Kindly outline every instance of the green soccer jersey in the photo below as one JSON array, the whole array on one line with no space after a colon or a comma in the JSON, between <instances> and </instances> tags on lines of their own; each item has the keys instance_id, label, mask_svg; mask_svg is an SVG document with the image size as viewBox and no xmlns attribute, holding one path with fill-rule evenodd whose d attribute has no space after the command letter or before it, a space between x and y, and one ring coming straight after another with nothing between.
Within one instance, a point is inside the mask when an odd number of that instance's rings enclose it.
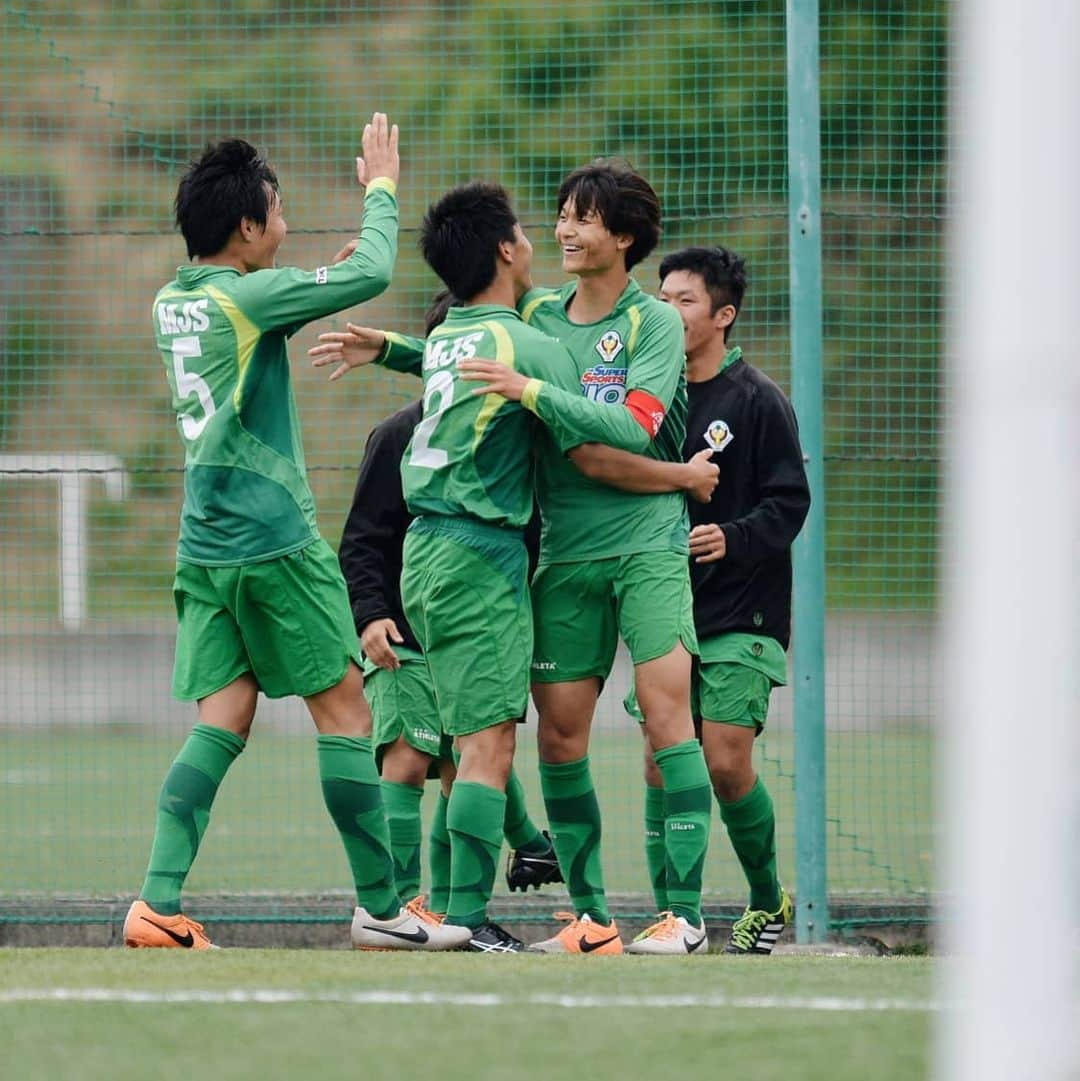
<instances>
[{"instance_id":1,"label":"green soccer jersey","mask_svg":"<svg viewBox=\"0 0 1080 1081\"><path fill-rule=\"evenodd\" d=\"M266 269L244 274L233 268L213 265L183 266L154 299L153 316L157 342L167 373L177 425L186 449L184 491L177 559L205 566L232 566L272 559L304 547L318 538L314 502L307 479L299 422L291 383L286 341L301 325L365 301L388 288L397 247L398 213L393 182L378 178L367 187L362 227L356 251L341 263L306 272L295 268Z\"/></svg>"},{"instance_id":2,"label":"green soccer jersey","mask_svg":"<svg viewBox=\"0 0 1080 1081\"><path fill-rule=\"evenodd\" d=\"M621 406L632 391L643 391L657 406L653 420L662 422L652 440L639 426L643 439L635 451L663 461L681 462L687 415L683 326L676 310L643 292L632 279L607 317L595 323L579 324L570 321L566 308L578 285L573 279L557 290L532 289L518 306L525 321L565 345L574 360L581 399ZM688 520L683 493L647 495L629 493L592 481L575 468L564 452L578 442L560 421L573 416L552 388L543 388L532 405L552 436L540 444L536 486L544 518L540 563L579 562L660 550L688 551Z\"/></svg>"},{"instance_id":3,"label":"green soccer jersey","mask_svg":"<svg viewBox=\"0 0 1080 1081\"><path fill-rule=\"evenodd\" d=\"M460 379L456 362L472 357L496 360L531 378L543 380L551 395L578 407L576 366L566 350L550 338L525 325L516 311L495 304L451 308L444 323L424 343L421 361L417 340L391 336L391 346L380 362L422 375L424 381L423 414L402 460L403 490L410 513L417 515L469 516L499 526L522 528L532 512L534 417L518 402L509 401L496 394L474 394L481 384ZM633 450L641 431L635 423L591 402L562 423L572 442L599 441Z\"/></svg>"}]
</instances>

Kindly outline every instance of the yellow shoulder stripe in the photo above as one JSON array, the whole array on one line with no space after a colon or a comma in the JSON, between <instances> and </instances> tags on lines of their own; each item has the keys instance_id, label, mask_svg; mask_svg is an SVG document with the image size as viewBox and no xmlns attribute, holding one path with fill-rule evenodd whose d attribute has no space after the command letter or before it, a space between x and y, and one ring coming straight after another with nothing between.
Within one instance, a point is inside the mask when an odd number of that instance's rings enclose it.
<instances>
[{"instance_id":1,"label":"yellow shoulder stripe","mask_svg":"<svg viewBox=\"0 0 1080 1081\"><path fill-rule=\"evenodd\" d=\"M558 301L560 297L560 293L548 293L537 297L530 301L521 312L521 318L525 323L529 323L538 306L544 303L548 303L554 301Z\"/></svg>"},{"instance_id":2,"label":"yellow shoulder stripe","mask_svg":"<svg viewBox=\"0 0 1080 1081\"><path fill-rule=\"evenodd\" d=\"M628 308L627 312L631 326L627 349L628 354L632 356L636 345L640 330L641 322L641 314L640 309L637 305L633 305Z\"/></svg>"},{"instance_id":3,"label":"yellow shoulder stripe","mask_svg":"<svg viewBox=\"0 0 1080 1081\"><path fill-rule=\"evenodd\" d=\"M240 413L245 375L261 333L255 325L238 307L230 296L212 285L206 285L206 292L216 303L230 321L237 339L238 367L238 376L233 398L234 411Z\"/></svg>"},{"instance_id":4,"label":"yellow shoulder stripe","mask_svg":"<svg viewBox=\"0 0 1080 1081\"><path fill-rule=\"evenodd\" d=\"M496 321L481 323L483 328L491 334L496 344L496 362L513 369L515 365L515 352L512 339L506 327ZM474 422L473 452L477 448L489 423L495 414L507 402L502 396L494 393L483 396L481 407Z\"/></svg>"}]
</instances>

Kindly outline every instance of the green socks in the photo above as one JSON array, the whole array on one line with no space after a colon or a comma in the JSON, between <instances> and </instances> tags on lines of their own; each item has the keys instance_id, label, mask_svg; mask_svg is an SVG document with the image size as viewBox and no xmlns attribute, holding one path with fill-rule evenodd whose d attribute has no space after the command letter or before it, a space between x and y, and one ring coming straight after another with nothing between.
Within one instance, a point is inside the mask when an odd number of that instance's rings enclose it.
<instances>
[{"instance_id":1,"label":"green socks","mask_svg":"<svg viewBox=\"0 0 1080 1081\"><path fill-rule=\"evenodd\" d=\"M675 915L683 917L695 927L701 926L701 903L702 873L710 830L712 789L701 745L695 740L690 740L654 752L654 759L663 777L664 839L666 854L665 876L668 907Z\"/></svg>"},{"instance_id":2,"label":"green socks","mask_svg":"<svg viewBox=\"0 0 1080 1081\"><path fill-rule=\"evenodd\" d=\"M403 899L411 899L420 893L421 863L421 820L420 809L423 787L381 780L382 796L387 822L397 890Z\"/></svg>"},{"instance_id":3,"label":"green socks","mask_svg":"<svg viewBox=\"0 0 1080 1081\"><path fill-rule=\"evenodd\" d=\"M647 785L645 791L645 808L644 813L646 862L655 901L657 913L669 910L666 886L666 850L664 826L664 789Z\"/></svg>"},{"instance_id":4,"label":"green socks","mask_svg":"<svg viewBox=\"0 0 1080 1081\"><path fill-rule=\"evenodd\" d=\"M504 824L504 835L508 844L512 849L521 850L531 855L537 855L548 852L550 846L528 813L524 790L515 771L511 768L506 789L506 810Z\"/></svg>"},{"instance_id":5,"label":"green socks","mask_svg":"<svg viewBox=\"0 0 1080 1081\"><path fill-rule=\"evenodd\" d=\"M393 863L379 780L369 738L319 735L317 739L319 767L325 804L339 831L352 871L358 901L375 919L385 919L397 914L401 906L401 900L395 887Z\"/></svg>"},{"instance_id":6,"label":"green socks","mask_svg":"<svg viewBox=\"0 0 1080 1081\"><path fill-rule=\"evenodd\" d=\"M148 868L140 896L154 911L162 915L176 915L181 911L180 898L183 885L193 863L208 821L211 807L216 791L229 767L245 746L244 740L230 731L197 723L175 759L163 783L159 798L156 824Z\"/></svg>"},{"instance_id":7,"label":"green socks","mask_svg":"<svg viewBox=\"0 0 1080 1081\"><path fill-rule=\"evenodd\" d=\"M721 816L735 852L750 886L750 909L772 913L780 908L780 886L776 870L775 821L773 804L770 794L759 776L750 792L739 800L731 803L718 802Z\"/></svg>"},{"instance_id":8,"label":"green socks","mask_svg":"<svg viewBox=\"0 0 1080 1081\"><path fill-rule=\"evenodd\" d=\"M502 791L479 783L456 780L453 786L447 809L447 825L451 841L451 886L445 921L456 926L478 927L487 919L487 905L493 890L497 862L502 844L506 797Z\"/></svg>"},{"instance_id":9,"label":"green socks","mask_svg":"<svg viewBox=\"0 0 1080 1081\"><path fill-rule=\"evenodd\" d=\"M447 826L448 798L440 790L430 829L428 854L430 877L430 888L429 911L444 915L448 909L451 880L451 841Z\"/></svg>"},{"instance_id":10,"label":"green socks","mask_svg":"<svg viewBox=\"0 0 1080 1081\"><path fill-rule=\"evenodd\" d=\"M451 838L447 826L448 798L440 792L430 827L428 861L430 876L430 911L444 913L448 912L451 887ZM533 854L547 853L550 849L549 843L532 821L526 810L524 791L516 774L512 769L505 796L505 808L502 831L511 847ZM485 908L494 884L493 870L484 901ZM497 861L502 838L492 855L492 860ZM464 913L472 919L471 913Z\"/></svg>"},{"instance_id":11,"label":"green socks","mask_svg":"<svg viewBox=\"0 0 1080 1081\"><path fill-rule=\"evenodd\" d=\"M611 921L604 890L601 862L601 821L599 807L592 781L588 756L576 761L556 764L540 763L541 786L558 861L565 877L568 890L577 915L587 914L595 921L607 926Z\"/></svg>"}]
</instances>

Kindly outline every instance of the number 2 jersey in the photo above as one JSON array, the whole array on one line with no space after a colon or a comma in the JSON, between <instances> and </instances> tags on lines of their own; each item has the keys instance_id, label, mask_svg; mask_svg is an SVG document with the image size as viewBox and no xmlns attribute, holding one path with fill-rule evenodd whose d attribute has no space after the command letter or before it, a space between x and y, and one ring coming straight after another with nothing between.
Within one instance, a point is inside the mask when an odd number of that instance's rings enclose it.
<instances>
[{"instance_id":1,"label":"number 2 jersey","mask_svg":"<svg viewBox=\"0 0 1080 1081\"><path fill-rule=\"evenodd\" d=\"M628 449L638 449L644 437L638 422L625 410L608 408L579 398L576 365L566 350L551 338L525 325L517 311L496 304L451 308L446 319L422 344L417 340L388 334L389 349L379 362L421 375L424 381L423 415L403 458L401 468L404 495L411 514L475 518L493 525L522 529L532 514L534 482L533 471L536 419L524 405L495 394L473 393L484 384L460 379L457 362L474 357L498 361L531 378L534 398L539 391L564 437L573 445L595 440Z\"/></svg>"},{"instance_id":2,"label":"number 2 jersey","mask_svg":"<svg viewBox=\"0 0 1080 1081\"><path fill-rule=\"evenodd\" d=\"M168 375L177 425L186 448L184 490L177 555L179 561L208 566L237 565L271 559L299 550L318 538L314 501L308 482L286 346L287 338L304 324L368 300L388 288L397 249L398 210L392 181L377 178L366 189L362 227L356 251L341 263L308 271L291 268L263 269L244 274L229 266L197 265L179 267L176 279L161 289L152 305L157 344Z\"/></svg>"}]
</instances>

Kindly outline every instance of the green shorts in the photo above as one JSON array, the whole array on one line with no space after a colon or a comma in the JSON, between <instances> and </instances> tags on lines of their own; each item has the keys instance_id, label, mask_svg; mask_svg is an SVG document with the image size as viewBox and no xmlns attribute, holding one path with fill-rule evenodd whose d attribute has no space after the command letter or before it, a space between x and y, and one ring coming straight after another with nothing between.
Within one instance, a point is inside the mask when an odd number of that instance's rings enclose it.
<instances>
[{"instance_id":1,"label":"green shorts","mask_svg":"<svg viewBox=\"0 0 1080 1081\"><path fill-rule=\"evenodd\" d=\"M532 582L535 640L532 669L533 682L550 683L571 681L595 676L605 681L612 670L619 635L624 639L635 665L667 655L680 641L691 654L697 653L687 556L676 552L649 552L594 561L540 565Z\"/></svg>"},{"instance_id":2,"label":"green shorts","mask_svg":"<svg viewBox=\"0 0 1080 1081\"><path fill-rule=\"evenodd\" d=\"M405 538L401 584L403 610L427 658L443 732L451 736L467 735L522 716L527 705L532 637L532 622L527 583L527 553L520 533L468 519L422 517L415 520Z\"/></svg>"},{"instance_id":3,"label":"green shorts","mask_svg":"<svg viewBox=\"0 0 1080 1081\"><path fill-rule=\"evenodd\" d=\"M703 721L755 728L755 734L760 734L766 724L770 696L773 683L764 673L736 662L722 662L704 661L694 658L691 683L691 708L695 725L700 739L700 726ZM624 707L629 714L640 722L644 720L632 685L624 699Z\"/></svg>"},{"instance_id":4,"label":"green shorts","mask_svg":"<svg viewBox=\"0 0 1080 1081\"><path fill-rule=\"evenodd\" d=\"M344 678L349 662L362 663L346 587L336 555L321 538L295 553L263 562L227 567L206 567L181 562L177 564L173 592L178 621L172 693L180 700L198 700L221 689L246 672L252 673L266 697L310 696L332 688Z\"/></svg>"},{"instance_id":5,"label":"green shorts","mask_svg":"<svg viewBox=\"0 0 1080 1081\"><path fill-rule=\"evenodd\" d=\"M434 758L428 773L429 778L438 777L438 759L451 757L451 739L443 734L430 673L424 655L397 647L401 667L393 671L365 665L365 690L373 715L373 730L372 743L377 764L381 770L382 759L386 748L401 738L412 748Z\"/></svg>"}]
</instances>

